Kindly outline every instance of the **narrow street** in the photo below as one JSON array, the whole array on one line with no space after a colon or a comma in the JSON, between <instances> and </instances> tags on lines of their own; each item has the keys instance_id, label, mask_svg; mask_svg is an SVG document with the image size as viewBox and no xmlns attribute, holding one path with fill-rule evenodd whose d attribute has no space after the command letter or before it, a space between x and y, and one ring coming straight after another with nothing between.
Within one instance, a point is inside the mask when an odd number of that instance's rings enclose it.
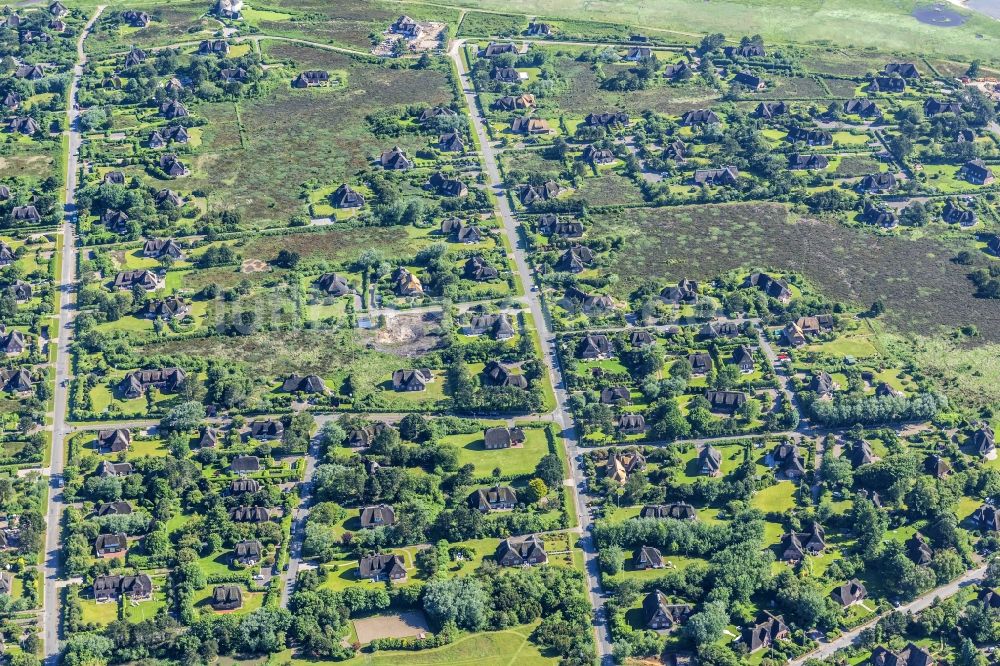
<instances>
[{"instance_id":1,"label":"narrow street","mask_svg":"<svg viewBox=\"0 0 1000 666\"><path fill-rule=\"evenodd\" d=\"M929 591L907 604L895 609L904 614L911 613L915 614L927 608L937 599L944 599L955 595L961 590L982 580L986 570L986 565L967 572L951 582ZM832 657L834 653L855 643L863 630L875 624L882 614L874 619L856 627L830 642L821 644L819 648L799 658L789 662L789 666L800 666L809 660L814 659L822 660Z\"/></svg>"},{"instance_id":2,"label":"narrow street","mask_svg":"<svg viewBox=\"0 0 1000 666\"><path fill-rule=\"evenodd\" d=\"M105 6L100 4L81 32L77 44L77 57L70 86L67 108L68 153L65 178L65 214L61 233L62 249L62 268L56 284L58 316L55 369L54 406L50 469L50 492L46 522L43 609L44 664L52 666L58 663L60 654L59 636L60 618L59 600L60 588L58 579L61 556L61 518L64 507L61 484L64 464L70 370L70 348L75 307L74 285L77 259L75 228L76 212L75 197L78 184L77 180L79 151L82 140L78 127L77 93L86 60L84 42Z\"/></svg>"},{"instance_id":3,"label":"narrow street","mask_svg":"<svg viewBox=\"0 0 1000 666\"><path fill-rule=\"evenodd\" d=\"M480 144L488 183L495 195L504 231L510 243L516 271L527 291L527 302L541 341L543 357L554 389L557 405L553 417L561 429L563 444L569 461L570 477L567 487L576 505L581 547L583 551L590 601L596 612L594 621L597 638L597 654L603 664L612 664L612 649L609 626L604 607L604 592L601 587L597 551L591 535L593 520L586 504L586 495L579 490L585 477L576 457L581 451L574 425L566 407L568 396L556 350L556 341L551 332L537 292L530 289L535 284L518 228L518 223L511 209L498 165L497 153L486 130L486 122L479 106L475 90L461 54L465 42L457 39L450 47L449 53L456 65L464 98Z\"/></svg>"},{"instance_id":4,"label":"narrow street","mask_svg":"<svg viewBox=\"0 0 1000 666\"><path fill-rule=\"evenodd\" d=\"M300 501L298 506L293 509L289 549L289 559L287 569L277 574L281 576L281 588L280 604L282 608L287 607L289 599L293 591L302 560L302 547L305 534L305 527L312 498L312 491L313 477L317 462L318 443L315 438L310 441L305 461L306 466L304 476L304 480L300 487Z\"/></svg>"}]
</instances>

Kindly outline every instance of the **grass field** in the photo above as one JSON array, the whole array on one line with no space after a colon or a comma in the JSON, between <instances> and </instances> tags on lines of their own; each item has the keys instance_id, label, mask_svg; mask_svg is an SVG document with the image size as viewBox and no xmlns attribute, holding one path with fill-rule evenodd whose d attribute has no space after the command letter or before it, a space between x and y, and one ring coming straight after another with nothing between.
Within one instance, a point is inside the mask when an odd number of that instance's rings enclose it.
<instances>
[{"instance_id":1,"label":"grass field","mask_svg":"<svg viewBox=\"0 0 1000 666\"><path fill-rule=\"evenodd\" d=\"M523 446L516 448L493 450L485 450L482 433L475 433L468 435L454 435L443 438L441 442L455 445L458 450L458 465L473 464L478 474L488 474L496 467L500 467L505 474L512 475L530 474L544 455L549 453L544 429L530 428L525 430L526 440Z\"/></svg>"},{"instance_id":2,"label":"grass field","mask_svg":"<svg viewBox=\"0 0 1000 666\"><path fill-rule=\"evenodd\" d=\"M98 603L92 599L81 599L80 602L84 623L96 623L102 625L109 624L118 619L119 604L115 602Z\"/></svg>"},{"instance_id":3,"label":"grass field","mask_svg":"<svg viewBox=\"0 0 1000 666\"><path fill-rule=\"evenodd\" d=\"M659 209L633 209L626 212L594 216L595 228L604 234L624 236L623 251L613 256L611 270L620 276L615 295L622 297L651 279L667 281L685 277L706 280L733 269L757 267L802 273L827 296L864 307L881 298L887 306L886 319L904 331L928 334L968 324L976 325L983 341L1000 342L1000 302L975 298L964 268L951 261L961 241L951 241L956 247L931 239L910 240L898 237L878 237L833 222L791 219L783 206L767 204L737 204Z\"/></svg>"},{"instance_id":4,"label":"grass field","mask_svg":"<svg viewBox=\"0 0 1000 666\"><path fill-rule=\"evenodd\" d=\"M462 36L516 35L526 29L528 24L527 17L523 15L511 15L477 12L469 12L464 16L457 35Z\"/></svg>"},{"instance_id":5,"label":"grass field","mask_svg":"<svg viewBox=\"0 0 1000 666\"><path fill-rule=\"evenodd\" d=\"M265 34L308 39L314 41L367 51L372 45L370 35L382 33L403 11L395 2L380 0L353 0L349 2L330 2L326 0L272 0L243 13L247 20ZM430 20L448 22L454 27L458 25L459 11L440 5L408 4L404 12L418 21ZM288 20L289 14L300 20Z\"/></svg>"},{"instance_id":6,"label":"grass field","mask_svg":"<svg viewBox=\"0 0 1000 666\"><path fill-rule=\"evenodd\" d=\"M550 59L563 82L554 93L546 96L540 103L541 115L545 115L545 109L552 109L552 113L566 114L569 126L569 116L575 116L580 119L598 106L623 109L637 114L647 109L667 114L679 114L689 109L703 107L719 97L719 93L713 89L694 81L679 85L657 85L644 90L631 91L626 93L608 91L600 87L600 79L591 64L576 60L572 51L559 47L559 51L565 51L568 55ZM613 74L617 66L606 66L604 72L605 76ZM662 58L667 59L670 54L665 54Z\"/></svg>"},{"instance_id":7,"label":"grass field","mask_svg":"<svg viewBox=\"0 0 1000 666\"><path fill-rule=\"evenodd\" d=\"M137 603L125 602L124 611L126 619L134 623L152 619L161 609L166 607L166 596L165 592L162 588L163 580L157 581L161 587L155 591L152 600Z\"/></svg>"},{"instance_id":8,"label":"grass field","mask_svg":"<svg viewBox=\"0 0 1000 666\"><path fill-rule=\"evenodd\" d=\"M351 262L365 249L376 246L385 257L411 257L423 246L431 244L432 240L426 233L413 227L366 227L354 229L331 229L320 232L292 234L278 237L264 236L252 240L238 250L245 256L272 260L280 250L285 249L298 253L303 259L325 260L332 263Z\"/></svg>"},{"instance_id":9,"label":"grass field","mask_svg":"<svg viewBox=\"0 0 1000 666\"><path fill-rule=\"evenodd\" d=\"M995 379L1000 376L1000 344L991 344L972 346L953 342L945 339L922 336L907 339L897 335L883 334L881 338L891 351L903 359L913 359L924 372L942 386L949 398L968 408L979 409L1000 402L1000 384Z\"/></svg>"},{"instance_id":10,"label":"grass field","mask_svg":"<svg viewBox=\"0 0 1000 666\"><path fill-rule=\"evenodd\" d=\"M612 206L638 203L642 201L642 196L639 189L632 180L615 172L604 172L600 176L583 179L578 190L572 193L572 198L582 200L587 207Z\"/></svg>"},{"instance_id":11,"label":"grass field","mask_svg":"<svg viewBox=\"0 0 1000 666\"><path fill-rule=\"evenodd\" d=\"M766 512L777 512L782 513L791 511L795 505L794 497L795 485L788 481L775 484L756 493L751 501L751 505Z\"/></svg>"},{"instance_id":12,"label":"grass field","mask_svg":"<svg viewBox=\"0 0 1000 666\"><path fill-rule=\"evenodd\" d=\"M103 20L97 23L95 29L87 41L87 48L89 53L108 53L120 50L127 50L132 43L142 48L208 38L219 25L212 20L203 18L206 12L205 4L197 0L165 3L137 3L131 6L148 11L155 19L150 25L142 29L123 27L117 28L110 26L108 19L114 12L108 11L104 12Z\"/></svg>"},{"instance_id":13,"label":"grass field","mask_svg":"<svg viewBox=\"0 0 1000 666\"><path fill-rule=\"evenodd\" d=\"M242 364L252 369L256 377L284 377L293 372L301 374L318 374L326 379L328 388L337 391L349 375L356 386L356 398L364 391L372 391L383 384L388 370L414 364L394 355L363 347L355 332L317 329L288 331L278 335L265 332L233 338L215 337L157 342L143 347L143 354L187 354L197 357L223 359ZM430 399L433 393L440 395L444 381L441 377L428 392L417 394L416 400ZM269 390L265 383L257 383L258 389ZM388 391L385 395L402 396Z\"/></svg>"},{"instance_id":14,"label":"grass field","mask_svg":"<svg viewBox=\"0 0 1000 666\"><path fill-rule=\"evenodd\" d=\"M185 187L207 191L209 210L234 207L259 226L283 225L294 212L306 212L305 202L299 197L301 185L307 181L336 184L349 180L392 140L380 140L369 132L364 119L372 111L408 104L442 104L452 97L445 77L439 71L396 69L363 62L345 54L281 42L263 42L263 48L270 58L293 63L296 68L346 71L350 89L300 91L281 84L265 98L240 101L238 110L232 102L199 105L197 112L209 120L199 154L192 160L192 174L184 182Z\"/></svg>"},{"instance_id":15,"label":"grass field","mask_svg":"<svg viewBox=\"0 0 1000 666\"><path fill-rule=\"evenodd\" d=\"M853 356L856 358L863 358L876 355L877 351L869 339L864 336L845 336L837 338L833 341L810 345L806 348L810 351L815 351L825 353L836 356Z\"/></svg>"},{"instance_id":16,"label":"grass field","mask_svg":"<svg viewBox=\"0 0 1000 666\"><path fill-rule=\"evenodd\" d=\"M924 53L983 58L994 61L1000 51L1000 24L985 16L970 14L970 19L961 27L941 28L921 23L911 16L913 9L922 3L912 0L825 0L714 0L709 10L703 2L692 0L658 0L654 2L637 3L630 0L607 0L600 2L585 0L555 0L544 4L544 17L605 21L612 16L616 22L631 24L652 32L659 30L681 32L672 39L694 38L706 33L721 32L730 37L759 33L767 40L874 48L907 52L919 49ZM501 12L506 14L519 13L535 16L542 11L535 0L450 0L447 4Z\"/></svg>"}]
</instances>

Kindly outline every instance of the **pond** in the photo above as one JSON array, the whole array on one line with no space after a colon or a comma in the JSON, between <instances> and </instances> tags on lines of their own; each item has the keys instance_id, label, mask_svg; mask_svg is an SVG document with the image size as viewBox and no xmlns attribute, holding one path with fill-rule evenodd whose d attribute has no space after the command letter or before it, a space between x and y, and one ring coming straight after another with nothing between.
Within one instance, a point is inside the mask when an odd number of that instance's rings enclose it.
<instances>
[{"instance_id":1,"label":"pond","mask_svg":"<svg viewBox=\"0 0 1000 666\"><path fill-rule=\"evenodd\" d=\"M920 22L940 27L956 27L962 25L967 21L967 17L941 4L919 6L913 11L912 15Z\"/></svg>"}]
</instances>

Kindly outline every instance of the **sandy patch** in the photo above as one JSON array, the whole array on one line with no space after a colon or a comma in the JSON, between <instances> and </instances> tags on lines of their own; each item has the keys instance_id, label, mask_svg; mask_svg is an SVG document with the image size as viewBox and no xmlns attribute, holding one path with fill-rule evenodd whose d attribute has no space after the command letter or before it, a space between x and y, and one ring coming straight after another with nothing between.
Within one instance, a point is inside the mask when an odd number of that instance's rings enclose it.
<instances>
[{"instance_id":1,"label":"sandy patch","mask_svg":"<svg viewBox=\"0 0 1000 666\"><path fill-rule=\"evenodd\" d=\"M441 319L441 313L386 313L385 325L373 331L374 337L374 346L381 351L385 351L404 356L416 356L436 348L440 343L438 329Z\"/></svg>"},{"instance_id":2,"label":"sandy patch","mask_svg":"<svg viewBox=\"0 0 1000 666\"><path fill-rule=\"evenodd\" d=\"M366 644L377 638L398 638L413 637L431 631L423 611L416 610L387 615L382 615L355 620L354 624L357 634L359 643Z\"/></svg>"}]
</instances>

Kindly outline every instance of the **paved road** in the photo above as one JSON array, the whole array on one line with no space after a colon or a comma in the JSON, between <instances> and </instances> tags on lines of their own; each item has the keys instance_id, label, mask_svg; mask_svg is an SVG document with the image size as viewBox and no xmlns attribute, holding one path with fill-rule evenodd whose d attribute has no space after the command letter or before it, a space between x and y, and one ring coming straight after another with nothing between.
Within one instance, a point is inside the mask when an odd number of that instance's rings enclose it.
<instances>
[{"instance_id":1,"label":"paved road","mask_svg":"<svg viewBox=\"0 0 1000 666\"><path fill-rule=\"evenodd\" d=\"M804 414L797 396L791 387L791 377L785 364L779 362L778 356L769 339L767 330L763 328L758 328L758 336L761 348L769 363L773 367L781 391L786 399L800 417L798 431L805 435L813 434L814 427L800 419Z\"/></svg>"},{"instance_id":2,"label":"paved road","mask_svg":"<svg viewBox=\"0 0 1000 666\"><path fill-rule=\"evenodd\" d=\"M61 275L57 277L58 320L53 425L50 468L50 493L47 516L44 574L44 588L43 639L45 665L53 666L59 662L59 588L58 581L61 552L60 522L64 505L60 484L64 462L65 436L67 432L68 386L70 374L70 359L69 346L73 336L74 282L76 266L76 240L74 226L76 213L75 196L77 185L78 161L81 136L77 128L78 111L74 108L85 61L84 42L105 6L99 5L81 33L77 43L77 61L73 69L67 113L68 155L65 180L65 213L62 232L63 250Z\"/></svg>"},{"instance_id":3,"label":"paved road","mask_svg":"<svg viewBox=\"0 0 1000 666\"><path fill-rule=\"evenodd\" d=\"M318 444L314 438L310 443L306 458L305 481L300 487L300 503L293 511L293 518L291 528L289 551L289 560L286 572L279 573L282 577L281 583L282 587L280 601L281 607L286 607L293 590L302 561L302 544L305 534L305 526L309 513L311 500L314 471L317 463Z\"/></svg>"},{"instance_id":4,"label":"paved road","mask_svg":"<svg viewBox=\"0 0 1000 666\"><path fill-rule=\"evenodd\" d=\"M986 570L986 565L967 572L956 580L934 589L922 595L913 601L898 608L901 613L916 613L927 608L938 598L944 599L955 595L962 589L982 580ZM873 625L881 616L879 616L869 622L857 627L828 643L824 643L816 650L795 660L789 662L790 666L800 666L810 659L828 659L837 651L854 644L859 638L861 632L866 628Z\"/></svg>"},{"instance_id":5,"label":"paved road","mask_svg":"<svg viewBox=\"0 0 1000 666\"><path fill-rule=\"evenodd\" d=\"M528 291L527 302L541 340L543 356L555 392L557 404L553 417L561 428L563 444L569 458L571 474L570 483L566 487L577 507L578 522L577 527L581 534L580 544L583 551L590 599L596 611L594 623L597 636L597 652L603 664L612 664L610 634L604 605L604 592L601 588L596 549L590 531L594 519L587 511L585 494L579 491L585 475L575 459L580 450L576 431L566 406L568 397L556 348L556 342L551 332L536 291ZM457 39L452 45L449 51L459 73L460 83L481 147L487 180L496 197L504 231L510 242L516 270L526 288L535 283L518 230L518 224L510 206L499 170L497 155L486 130L486 122L479 106L471 79L460 53L463 42Z\"/></svg>"}]
</instances>

